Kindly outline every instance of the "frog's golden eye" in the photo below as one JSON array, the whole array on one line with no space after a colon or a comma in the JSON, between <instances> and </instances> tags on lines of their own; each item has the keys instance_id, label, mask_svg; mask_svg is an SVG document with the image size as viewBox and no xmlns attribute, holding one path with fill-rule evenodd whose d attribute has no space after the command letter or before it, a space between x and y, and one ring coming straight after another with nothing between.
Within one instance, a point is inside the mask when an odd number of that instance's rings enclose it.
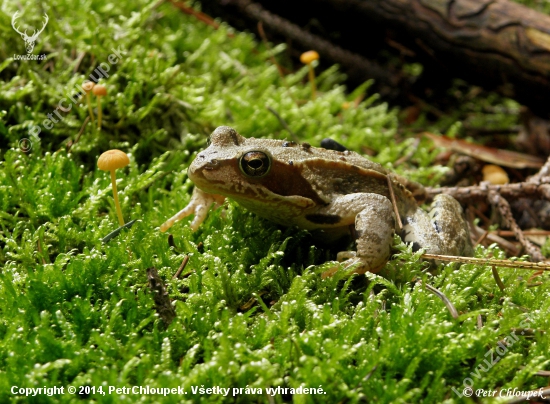
<instances>
[{"instance_id":1,"label":"frog's golden eye","mask_svg":"<svg viewBox=\"0 0 550 404\"><path fill-rule=\"evenodd\" d=\"M264 176L269 172L271 165L271 159L266 153L258 151L250 151L243 155L240 160L240 166L241 170L246 176L258 178Z\"/></svg>"}]
</instances>

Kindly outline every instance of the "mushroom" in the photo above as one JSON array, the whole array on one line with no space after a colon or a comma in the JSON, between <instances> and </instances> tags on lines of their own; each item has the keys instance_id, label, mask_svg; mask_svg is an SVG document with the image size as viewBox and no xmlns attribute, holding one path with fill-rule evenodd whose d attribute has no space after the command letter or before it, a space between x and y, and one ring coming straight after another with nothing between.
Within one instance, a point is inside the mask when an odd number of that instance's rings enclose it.
<instances>
[{"instance_id":1,"label":"mushroom","mask_svg":"<svg viewBox=\"0 0 550 404\"><path fill-rule=\"evenodd\" d=\"M98 129L101 129L102 117L101 97L107 95L107 91L105 86L100 84L98 84L94 86L92 92L93 90L94 95L96 95L98 99Z\"/></svg>"},{"instance_id":2,"label":"mushroom","mask_svg":"<svg viewBox=\"0 0 550 404\"><path fill-rule=\"evenodd\" d=\"M90 116L92 122L94 122L94 116L91 104L90 93L93 89L95 85L95 83L91 81L85 81L82 85L82 89L85 91L86 95L88 108Z\"/></svg>"},{"instance_id":3,"label":"mushroom","mask_svg":"<svg viewBox=\"0 0 550 404\"><path fill-rule=\"evenodd\" d=\"M110 171L113 191L113 195L116 209L120 226L124 226L124 221L118 197L116 182L115 170L127 166L130 162L127 154L120 150L115 149L104 152L99 158L97 165L100 170Z\"/></svg>"},{"instance_id":4,"label":"mushroom","mask_svg":"<svg viewBox=\"0 0 550 404\"><path fill-rule=\"evenodd\" d=\"M314 71L313 62L319 59L319 54L315 51L312 50L302 53L300 57L300 61L304 64L307 64L309 68L309 80L311 84L311 96L312 100L315 99L316 95L315 75Z\"/></svg>"},{"instance_id":5,"label":"mushroom","mask_svg":"<svg viewBox=\"0 0 550 404\"><path fill-rule=\"evenodd\" d=\"M493 185L501 185L509 183L509 178L506 172L502 167L495 165L491 164L487 164L482 168L483 180L487 181Z\"/></svg>"}]
</instances>

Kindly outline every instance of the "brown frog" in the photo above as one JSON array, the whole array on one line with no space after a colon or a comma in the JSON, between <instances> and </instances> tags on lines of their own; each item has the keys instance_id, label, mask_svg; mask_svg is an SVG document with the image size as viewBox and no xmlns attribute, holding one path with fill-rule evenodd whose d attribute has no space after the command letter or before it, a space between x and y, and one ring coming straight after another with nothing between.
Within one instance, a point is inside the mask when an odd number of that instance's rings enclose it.
<instances>
[{"instance_id":1,"label":"brown frog","mask_svg":"<svg viewBox=\"0 0 550 404\"><path fill-rule=\"evenodd\" d=\"M192 214L196 215L190 225L194 231L201 225L212 205L220 206L227 196L260 216L285 226L297 226L304 229L323 232L327 237L338 237L347 233L356 238L356 251L346 251L338 253L338 260L343 262L345 269L353 266L356 273L378 272L389 259L393 236L396 229L396 212L403 226L399 233L403 241L412 242L415 249L424 248L428 253L447 255L472 255L472 248L467 225L464 219L461 206L453 197L443 194L436 196L428 213L420 208L411 191L420 191L421 185L394 174L354 152L329 150L289 141L266 139L245 138L229 127L221 126L212 133L209 147L198 155L189 168L188 175L196 186L189 204L160 227L164 232L177 221Z\"/></svg>"}]
</instances>

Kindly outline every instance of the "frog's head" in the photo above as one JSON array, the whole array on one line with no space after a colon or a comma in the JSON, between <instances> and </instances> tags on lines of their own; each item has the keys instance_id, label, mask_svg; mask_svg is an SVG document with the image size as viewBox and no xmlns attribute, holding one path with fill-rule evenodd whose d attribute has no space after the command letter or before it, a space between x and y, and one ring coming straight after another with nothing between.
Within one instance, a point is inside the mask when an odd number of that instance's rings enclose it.
<instances>
[{"instance_id":1,"label":"frog's head","mask_svg":"<svg viewBox=\"0 0 550 404\"><path fill-rule=\"evenodd\" d=\"M211 134L209 147L205 150L200 152L189 168L188 173L190 178L198 187L207 192L220 194L237 198L254 192L253 188L255 189L269 186L269 181L274 179L273 175L269 176L273 163L273 158L269 150L272 140L265 140L247 139L240 135L232 128L225 126L220 126Z\"/></svg>"},{"instance_id":2,"label":"frog's head","mask_svg":"<svg viewBox=\"0 0 550 404\"><path fill-rule=\"evenodd\" d=\"M209 147L198 154L188 170L189 178L203 191L214 194L220 194L234 199L248 206L255 204L266 208L265 204L287 202L310 205L316 203L324 203L312 189L310 182L303 177L301 167L296 163L299 159L297 147L289 147L289 142L279 140L247 138L240 135L233 129L227 126L218 127L211 135Z\"/></svg>"}]
</instances>

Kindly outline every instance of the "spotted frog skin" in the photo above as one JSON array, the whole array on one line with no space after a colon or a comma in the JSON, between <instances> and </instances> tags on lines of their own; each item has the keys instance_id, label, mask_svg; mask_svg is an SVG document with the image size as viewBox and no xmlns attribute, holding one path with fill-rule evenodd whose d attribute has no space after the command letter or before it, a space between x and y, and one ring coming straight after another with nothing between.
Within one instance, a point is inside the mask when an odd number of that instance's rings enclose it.
<instances>
[{"instance_id":1,"label":"spotted frog skin","mask_svg":"<svg viewBox=\"0 0 550 404\"><path fill-rule=\"evenodd\" d=\"M329 150L288 141L248 138L243 137L230 127L221 126L212 133L209 147L198 155L189 168L188 175L196 186L189 204L161 226L161 231L165 231L182 218L194 214L190 227L195 231L205 219L212 205L220 206L227 197L260 216L285 226L294 226L321 233L326 240L350 233L356 240L356 251L346 251L338 253L338 260L343 262L344 269L352 267L356 273L377 272L388 262L394 233L398 230L403 241L412 242L415 249L424 248L427 253L449 255L472 255L472 248L467 225L464 220L461 206L453 197L443 194L436 196L428 213L419 208L412 192L421 190L421 185L394 174L354 152ZM396 230L396 212L399 216L404 227ZM394 191L392 198L389 183Z\"/></svg>"}]
</instances>

